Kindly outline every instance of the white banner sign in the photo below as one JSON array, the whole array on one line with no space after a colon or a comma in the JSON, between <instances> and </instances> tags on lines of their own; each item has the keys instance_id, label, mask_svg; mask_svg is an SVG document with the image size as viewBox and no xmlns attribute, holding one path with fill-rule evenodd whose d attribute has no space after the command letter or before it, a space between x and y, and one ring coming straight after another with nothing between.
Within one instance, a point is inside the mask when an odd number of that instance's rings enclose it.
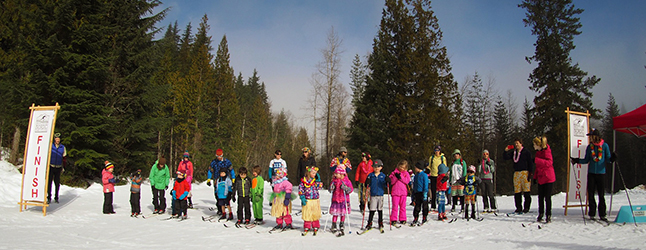
<instances>
[{"instance_id":1,"label":"white banner sign","mask_svg":"<svg viewBox=\"0 0 646 250\"><path fill-rule=\"evenodd\" d=\"M586 149L588 145L588 137L585 135L589 132L588 120L588 116L569 113L569 140L570 144L568 147L570 151L570 156L576 158L584 158ZM569 164L570 169L569 172L568 198L567 202L579 204L580 203L586 204L586 194L588 166L587 164Z\"/></svg>"},{"instance_id":2,"label":"white banner sign","mask_svg":"<svg viewBox=\"0 0 646 250\"><path fill-rule=\"evenodd\" d=\"M50 109L37 109L32 112L30 120L29 134L27 136L27 142L24 160L22 188L22 200L27 201L36 201L45 202L46 198L47 173L52 142L52 134L56 111L55 106Z\"/></svg>"}]
</instances>

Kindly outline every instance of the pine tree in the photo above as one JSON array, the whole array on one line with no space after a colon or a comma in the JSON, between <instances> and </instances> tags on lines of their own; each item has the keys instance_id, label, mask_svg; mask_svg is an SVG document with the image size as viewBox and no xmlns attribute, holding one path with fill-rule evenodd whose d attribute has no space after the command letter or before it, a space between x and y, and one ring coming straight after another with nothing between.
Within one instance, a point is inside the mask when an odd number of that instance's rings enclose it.
<instances>
[{"instance_id":1,"label":"pine tree","mask_svg":"<svg viewBox=\"0 0 646 250\"><path fill-rule=\"evenodd\" d=\"M437 19L431 10L430 1L424 0L387 0L379 30L373 44L373 50L368 59L369 74L366 80L365 90L361 99L353 102L356 106L349 131L350 136L349 145L353 148L370 151L377 155L385 155L382 159L388 164L392 164L401 159L427 159L436 143L455 148L459 143L453 143L462 128L460 98L457 93L457 86L450 71L450 64L445 47L441 45L442 35Z\"/></svg>"},{"instance_id":2,"label":"pine tree","mask_svg":"<svg viewBox=\"0 0 646 250\"><path fill-rule=\"evenodd\" d=\"M587 73L580 69L578 64L573 64L569 54L575 47L573 42L574 36L579 35L582 26L577 15L581 14L584 10L574 7L571 0L524 0L519 6L527 11L526 16L523 20L524 24L532 28L532 34L537 36L534 55L525 59L529 62L537 62L538 66L533 70L529 77L530 89L538 93L534 100L534 115L533 124L537 131L545 131L553 151L555 169L557 176L566 176L567 163L566 157L567 119L564 111L568 108L575 111L582 111L589 110L595 117L598 111L593 108L591 100L592 94L591 90L600 80L595 76L587 77ZM564 190L566 179L558 179L555 190Z\"/></svg>"}]
</instances>

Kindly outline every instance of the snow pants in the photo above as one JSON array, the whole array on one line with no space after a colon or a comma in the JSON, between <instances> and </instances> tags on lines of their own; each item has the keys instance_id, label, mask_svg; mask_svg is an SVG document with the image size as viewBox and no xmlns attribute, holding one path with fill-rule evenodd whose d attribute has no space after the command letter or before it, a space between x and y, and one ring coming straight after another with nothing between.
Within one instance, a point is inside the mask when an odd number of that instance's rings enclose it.
<instances>
[{"instance_id":1,"label":"snow pants","mask_svg":"<svg viewBox=\"0 0 646 250\"><path fill-rule=\"evenodd\" d=\"M240 197L237 201L237 216L238 220L246 220L250 220L251 218L250 198L251 197ZM243 209L244 211L244 218L243 215Z\"/></svg>"},{"instance_id":2,"label":"snow pants","mask_svg":"<svg viewBox=\"0 0 646 250\"><path fill-rule=\"evenodd\" d=\"M103 214L109 214L114 213L113 204L113 192L104 193Z\"/></svg>"},{"instance_id":3,"label":"snow pants","mask_svg":"<svg viewBox=\"0 0 646 250\"><path fill-rule=\"evenodd\" d=\"M132 193L132 191L130 197L131 213L137 213L137 214L141 213L140 204L140 193Z\"/></svg>"},{"instance_id":4,"label":"snow pants","mask_svg":"<svg viewBox=\"0 0 646 250\"><path fill-rule=\"evenodd\" d=\"M391 211L390 220L391 222L396 221L405 221L407 220L406 215L406 202L407 196L405 195L393 195L392 198L392 207Z\"/></svg>"}]
</instances>

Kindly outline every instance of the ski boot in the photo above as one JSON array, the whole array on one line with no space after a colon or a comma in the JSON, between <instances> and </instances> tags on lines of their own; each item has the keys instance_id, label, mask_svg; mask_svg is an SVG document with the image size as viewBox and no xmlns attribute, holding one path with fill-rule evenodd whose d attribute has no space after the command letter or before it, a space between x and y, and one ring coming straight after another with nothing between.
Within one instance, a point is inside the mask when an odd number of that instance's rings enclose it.
<instances>
[{"instance_id":1,"label":"ski boot","mask_svg":"<svg viewBox=\"0 0 646 250\"><path fill-rule=\"evenodd\" d=\"M239 218L235 224L236 227L241 227L239 226L243 223L242 222Z\"/></svg>"},{"instance_id":2,"label":"ski boot","mask_svg":"<svg viewBox=\"0 0 646 250\"><path fill-rule=\"evenodd\" d=\"M249 225L250 224L250 220L248 219L247 218L244 222L244 225Z\"/></svg>"},{"instance_id":3,"label":"ski boot","mask_svg":"<svg viewBox=\"0 0 646 250\"><path fill-rule=\"evenodd\" d=\"M538 216L536 221L539 222L543 222L543 215L541 212Z\"/></svg>"},{"instance_id":4,"label":"ski boot","mask_svg":"<svg viewBox=\"0 0 646 250\"><path fill-rule=\"evenodd\" d=\"M423 216L422 223L423 224L427 222L427 216Z\"/></svg>"},{"instance_id":5,"label":"ski boot","mask_svg":"<svg viewBox=\"0 0 646 250\"><path fill-rule=\"evenodd\" d=\"M341 236L345 235L344 230L344 222L340 222L339 225L339 234L336 236Z\"/></svg>"},{"instance_id":6,"label":"ski boot","mask_svg":"<svg viewBox=\"0 0 646 250\"><path fill-rule=\"evenodd\" d=\"M369 221L366 225L364 229L362 230L367 230L371 228L372 226L372 221Z\"/></svg>"},{"instance_id":7,"label":"ski boot","mask_svg":"<svg viewBox=\"0 0 646 250\"><path fill-rule=\"evenodd\" d=\"M551 215L547 215L545 222L546 223L551 223Z\"/></svg>"},{"instance_id":8,"label":"ski boot","mask_svg":"<svg viewBox=\"0 0 646 250\"><path fill-rule=\"evenodd\" d=\"M337 226L336 222L332 222L331 229L330 227L330 232L335 233L337 230Z\"/></svg>"},{"instance_id":9,"label":"ski boot","mask_svg":"<svg viewBox=\"0 0 646 250\"><path fill-rule=\"evenodd\" d=\"M313 236L316 236L319 229L320 228L313 228Z\"/></svg>"},{"instance_id":10,"label":"ski boot","mask_svg":"<svg viewBox=\"0 0 646 250\"><path fill-rule=\"evenodd\" d=\"M289 230L294 229L291 224L286 224L284 228L282 229L285 230Z\"/></svg>"},{"instance_id":11,"label":"ski boot","mask_svg":"<svg viewBox=\"0 0 646 250\"><path fill-rule=\"evenodd\" d=\"M381 220L378 224L379 231L382 233L384 233L384 225L382 221Z\"/></svg>"},{"instance_id":12,"label":"ski boot","mask_svg":"<svg viewBox=\"0 0 646 250\"><path fill-rule=\"evenodd\" d=\"M229 215L228 220L233 220L233 215L230 211Z\"/></svg>"}]
</instances>

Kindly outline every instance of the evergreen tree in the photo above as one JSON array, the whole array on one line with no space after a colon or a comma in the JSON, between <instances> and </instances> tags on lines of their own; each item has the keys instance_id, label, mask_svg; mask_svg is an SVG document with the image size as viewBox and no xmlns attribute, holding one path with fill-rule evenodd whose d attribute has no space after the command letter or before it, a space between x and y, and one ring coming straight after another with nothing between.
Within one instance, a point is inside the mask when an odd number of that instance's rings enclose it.
<instances>
[{"instance_id":1,"label":"evergreen tree","mask_svg":"<svg viewBox=\"0 0 646 250\"><path fill-rule=\"evenodd\" d=\"M435 144L443 144L444 148L458 147L457 138L462 126L460 118L462 114L461 101L457 91L457 83L454 82L446 49L442 44L442 32L428 0L387 0L383 12L380 28L373 44L373 50L368 59L368 75L362 98L354 101L356 108L351 121L349 146L353 148L373 152L373 155L382 155L387 166L396 164L396 161L403 159L415 160L428 158Z\"/></svg>"},{"instance_id":2,"label":"evergreen tree","mask_svg":"<svg viewBox=\"0 0 646 250\"><path fill-rule=\"evenodd\" d=\"M581 111L589 110L591 114L596 115L597 111L591 106L592 89L600 80L595 76L587 77L587 73L580 69L578 64L573 64L569 54L575 47L573 42L574 36L579 35L581 26L578 16L584 10L574 7L571 0L524 0L519 6L527 11L526 16L523 20L525 26L531 27L533 35L537 36L534 55L526 58L528 62L537 62L538 66L533 70L529 77L530 89L539 93L534 99L534 118L532 122L537 131L545 131L553 151L555 169L557 176L566 176L567 166L567 119L564 112L569 106L570 110ZM566 180L562 178L557 180L555 187L557 191L565 189Z\"/></svg>"}]
</instances>

